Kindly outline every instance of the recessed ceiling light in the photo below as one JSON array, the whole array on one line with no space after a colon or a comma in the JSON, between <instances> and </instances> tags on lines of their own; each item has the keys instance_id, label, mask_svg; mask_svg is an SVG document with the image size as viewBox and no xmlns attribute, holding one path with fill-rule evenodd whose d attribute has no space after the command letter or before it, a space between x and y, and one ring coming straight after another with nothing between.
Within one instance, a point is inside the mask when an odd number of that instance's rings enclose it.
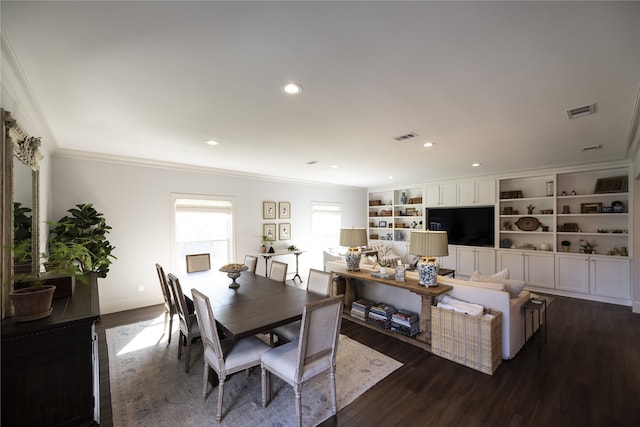
<instances>
[{"instance_id":1,"label":"recessed ceiling light","mask_svg":"<svg viewBox=\"0 0 640 427\"><path fill-rule=\"evenodd\" d=\"M339 165L335 164L331 165L332 166L330 167L335 169L339 167Z\"/></svg>"},{"instance_id":2,"label":"recessed ceiling light","mask_svg":"<svg viewBox=\"0 0 640 427\"><path fill-rule=\"evenodd\" d=\"M432 142L425 142L424 145L424 147L428 147L426 148L432 147L436 144Z\"/></svg>"},{"instance_id":3,"label":"recessed ceiling light","mask_svg":"<svg viewBox=\"0 0 640 427\"><path fill-rule=\"evenodd\" d=\"M301 93L302 91L302 86L299 84L294 82L290 82L283 85L282 90L286 93L292 95L296 95Z\"/></svg>"},{"instance_id":4,"label":"recessed ceiling light","mask_svg":"<svg viewBox=\"0 0 640 427\"><path fill-rule=\"evenodd\" d=\"M205 142L209 145L213 145L214 146L220 144L217 141L213 140L209 140Z\"/></svg>"},{"instance_id":5,"label":"recessed ceiling light","mask_svg":"<svg viewBox=\"0 0 640 427\"><path fill-rule=\"evenodd\" d=\"M478 167L482 164L480 163L474 163L473 162L472 167Z\"/></svg>"},{"instance_id":6,"label":"recessed ceiling light","mask_svg":"<svg viewBox=\"0 0 640 427\"><path fill-rule=\"evenodd\" d=\"M388 176L388 179L392 180L393 178L394 180L394 176Z\"/></svg>"}]
</instances>

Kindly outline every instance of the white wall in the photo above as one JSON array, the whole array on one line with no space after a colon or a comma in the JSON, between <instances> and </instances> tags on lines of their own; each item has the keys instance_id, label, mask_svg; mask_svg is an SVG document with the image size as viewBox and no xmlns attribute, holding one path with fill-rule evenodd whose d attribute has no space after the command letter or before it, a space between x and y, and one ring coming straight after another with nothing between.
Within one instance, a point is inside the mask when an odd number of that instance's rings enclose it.
<instances>
[{"instance_id":1,"label":"white wall","mask_svg":"<svg viewBox=\"0 0 640 427\"><path fill-rule=\"evenodd\" d=\"M162 303L162 297L154 267L156 261L170 271L170 193L184 193L235 197L237 239L236 260L241 261L246 253L258 253L263 222L290 222L292 239L276 243L276 249L286 249L286 245L293 244L304 250L309 245L310 203L316 201L341 203L343 226L365 226L366 214L366 189L360 188L294 183L234 175L217 174L180 168L169 168L55 155L52 158L52 219L56 220L66 214L66 210L80 203L92 203L97 210L104 213L108 225L113 227L108 239L116 248L113 253L117 257L107 278L99 280L100 303L102 314ZM291 221L262 220L262 201L289 201L291 205ZM300 256L300 273L307 272L310 267L322 269L322 258L311 260L306 253ZM291 264L290 271L294 266L294 257L282 257ZM264 263L258 262L258 273L264 273ZM139 283L145 287L143 292L138 291Z\"/></svg>"}]
</instances>

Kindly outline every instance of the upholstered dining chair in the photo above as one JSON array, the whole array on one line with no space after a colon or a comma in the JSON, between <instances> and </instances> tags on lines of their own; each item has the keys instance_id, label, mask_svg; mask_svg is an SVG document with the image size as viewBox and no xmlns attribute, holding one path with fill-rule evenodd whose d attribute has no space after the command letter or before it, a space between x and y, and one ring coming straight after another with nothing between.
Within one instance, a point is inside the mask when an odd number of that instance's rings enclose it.
<instances>
[{"instance_id":1,"label":"upholstered dining chair","mask_svg":"<svg viewBox=\"0 0 640 427\"><path fill-rule=\"evenodd\" d=\"M258 260L256 256L249 255L245 255L244 262L244 266L245 264L248 268L247 272L248 271L255 274L257 265L257 260Z\"/></svg>"},{"instance_id":2,"label":"upholstered dining chair","mask_svg":"<svg viewBox=\"0 0 640 427\"><path fill-rule=\"evenodd\" d=\"M169 324L168 337L168 346L171 342L172 332L173 318L177 311L174 302L171 291L168 284L166 275L163 268L160 264L156 263L155 265L161 288L163 294L164 302L164 327L163 329L164 333L167 333L167 320Z\"/></svg>"},{"instance_id":3,"label":"upholstered dining chair","mask_svg":"<svg viewBox=\"0 0 640 427\"><path fill-rule=\"evenodd\" d=\"M225 379L231 374L260 365L262 355L271 348L268 345L254 336L234 341L227 339L221 341L217 331L215 317L208 297L195 289L192 289L192 295L196 312L201 330L204 349L204 361L203 396L206 400L207 393L209 366L217 373L219 382L218 391L217 414L217 420L221 422Z\"/></svg>"},{"instance_id":4,"label":"upholstered dining chair","mask_svg":"<svg viewBox=\"0 0 640 427\"><path fill-rule=\"evenodd\" d=\"M287 274L288 264L283 262L277 261L272 261L269 276L270 279L280 282L285 283Z\"/></svg>"},{"instance_id":5,"label":"upholstered dining chair","mask_svg":"<svg viewBox=\"0 0 640 427\"><path fill-rule=\"evenodd\" d=\"M336 388L335 378L336 360L343 305L343 296L338 296L305 305L303 313L299 340L295 341L273 348L262 355L261 363L262 375L262 405L266 406L272 395L272 387L271 374L276 375L294 388L297 422L298 426L302 426L301 394L303 383L325 372L330 371L330 384L333 416L337 411Z\"/></svg>"},{"instance_id":6,"label":"upholstered dining chair","mask_svg":"<svg viewBox=\"0 0 640 427\"><path fill-rule=\"evenodd\" d=\"M310 268L307 283L307 291L310 292L327 297L330 296L332 281L332 273ZM273 345L273 336L277 336L279 341L293 341L298 339L301 325L301 321L296 321L273 329L271 332L270 344Z\"/></svg>"},{"instance_id":7,"label":"upholstered dining chair","mask_svg":"<svg viewBox=\"0 0 640 427\"><path fill-rule=\"evenodd\" d=\"M186 345L187 351L185 361L185 372L189 373L190 362L191 346L193 341L201 336L199 327L195 313L189 313L189 309L178 278L174 275L170 273L168 275L169 282L172 288L180 323L180 339L178 347L178 358L180 361L182 354L182 347Z\"/></svg>"}]
</instances>

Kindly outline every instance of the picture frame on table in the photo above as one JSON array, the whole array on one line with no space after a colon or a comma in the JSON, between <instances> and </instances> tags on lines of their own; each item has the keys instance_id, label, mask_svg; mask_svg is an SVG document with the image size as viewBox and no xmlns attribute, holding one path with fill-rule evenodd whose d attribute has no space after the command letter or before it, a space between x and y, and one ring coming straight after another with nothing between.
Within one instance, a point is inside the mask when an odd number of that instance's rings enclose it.
<instances>
[{"instance_id":1,"label":"picture frame on table","mask_svg":"<svg viewBox=\"0 0 640 427\"><path fill-rule=\"evenodd\" d=\"M279 219L290 219L291 215L290 208L290 202L279 202L278 209L279 207Z\"/></svg>"},{"instance_id":2,"label":"picture frame on table","mask_svg":"<svg viewBox=\"0 0 640 427\"><path fill-rule=\"evenodd\" d=\"M586 214L597 213L601 213L602 211L602 203L582 203L581 206L581 213Z\"/></svg>"},{"instance_id":3,"label":"picture frame on table","mask_svg":"<svg viewBox=\"0 0 640 427\"><path fill-rule=\"evenodd\" d=\"M291 238L291 224L289 223L280 223L279 226L279 240L290 240Z\"/></svg>"},{"instance_id":4,"label":"picture frame on table","mask_svg":"<svg viewBox=\"0 0 640 427\"><path fill-rule=\"evenodd\" d=\"M263 202L263 219L276 219L276 202L266 201L268 202Z\"/></svg>"},{"instance_id":5,"label":"picture frame on table","mask_svg":"<svg viewBox=\"0 0 640 427\"><path fill-rule=\"evenodd\" d=\"M276 224L274 223L266 223L264 224L263 225L263 235L266 236L268 241L275 241L276 239Z\"/></svg>"}]
</instances>

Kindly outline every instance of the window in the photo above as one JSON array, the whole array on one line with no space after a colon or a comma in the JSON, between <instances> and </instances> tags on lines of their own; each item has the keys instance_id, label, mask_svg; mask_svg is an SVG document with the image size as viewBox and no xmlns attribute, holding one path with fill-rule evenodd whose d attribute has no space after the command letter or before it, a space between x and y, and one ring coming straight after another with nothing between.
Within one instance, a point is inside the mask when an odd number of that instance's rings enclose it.
<instances>
[{"instance_id":1,"label":"window","mask_svg":"<svg viewBox=\"0 0 640 427\"><path fill-rule=\"evenodd\" d=\"M217 271L222 265L232 262L235 251L234 198L209 196L172 194L172 265L179 275L186 273L186 255L210 253L211 271Z\"/></svg>"},{"instance_id":2,"label":"window","mask_svg":"<svg viewBox=\"0 0 640 427\"><path fill-rule=\"evenodd\" d=\"M322 259L322 250L325 249L339 246L339 240L341 224L341 204L337 203L319 202L311 202L311 245L312 259Z\"/></svg>"}]
</instances>

